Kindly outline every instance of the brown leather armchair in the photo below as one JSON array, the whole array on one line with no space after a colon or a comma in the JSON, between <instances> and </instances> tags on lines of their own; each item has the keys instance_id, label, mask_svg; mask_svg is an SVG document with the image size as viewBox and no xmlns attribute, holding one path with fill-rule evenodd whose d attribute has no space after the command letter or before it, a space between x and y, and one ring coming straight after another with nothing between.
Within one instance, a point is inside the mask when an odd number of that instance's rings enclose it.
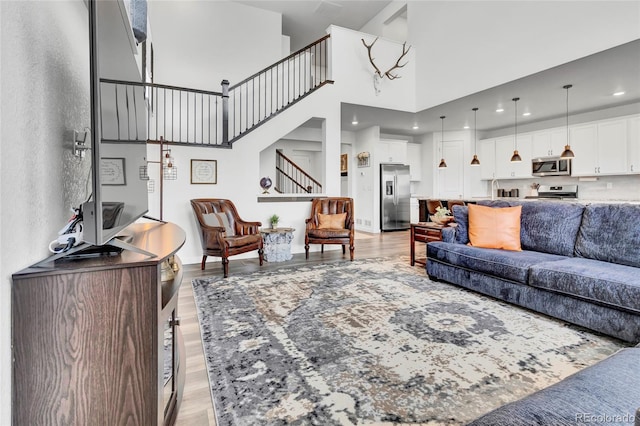
<instances>
[{"instance_id":1,"label":"brown leather armchair","mask_svg":"<svg viewBox=\"0 0 640 426\"><path fill-rule=\"evenodd\" d=\"M324 250L324 244L341 244L344 255L346 252L346 245L349 245L350 255L350 260L353 261L354 257L354 214L353 199L344 197L327 197L327 198L312 199L310 218L306 219L305 242L305 247L306 259L309 259L309 244L322 244L321 250ZM326 225L327 217L322 217L326 220L321 224L319 215L332 215L346 213L344 224L334 225Z\"/></svg>"},{"instance_id":2,"label":"brown leather armchair","mask_svg":"<svg viewBox=\"0 0 640 426\"><path fill-rule=\"evenodd\" d=\"M428 199L427 202L427 210L429 215L434 215L437 211L437 207L443 207L441 200L432 199Z\"/></svg>"},{"instance_id":3,"label":"brown leather armchair","mask_svg":"<svg viewBox=\"0 0 640 426\"><path fill-rule=\"evenodd\" d=\"M201 269L204 270L207 256L217 256L222 258L224 278L228 277L228 257L250 251L258 250L260 266L263 266L263 240L259 228L262 222L248 222L241 219L238 214L235 206L230 200L222 199L192 199L191 204L197 221L200 227L200 236L203 252Z\"/></svg>"}]
</instances>

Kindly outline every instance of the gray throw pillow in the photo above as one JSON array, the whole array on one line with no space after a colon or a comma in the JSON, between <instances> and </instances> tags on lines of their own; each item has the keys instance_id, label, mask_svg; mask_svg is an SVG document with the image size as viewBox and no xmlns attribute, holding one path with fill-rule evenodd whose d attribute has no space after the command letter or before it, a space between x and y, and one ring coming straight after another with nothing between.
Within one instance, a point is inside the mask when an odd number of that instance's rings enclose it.
<instances>
[{"instance_id":1,"label":"gray throw pillow","mask_svg":"<svg viewBox=\"0 0 640 426\"><path fill-rule=\"evenodd\" d=\"M209 213L202 215L204 221L206 225L211 226L216 226L216 227L220 226L224 227L226 232L226 236L235 236L235 230L231 226L226 214L222 213Z\"/></svg>"}]
</instances>

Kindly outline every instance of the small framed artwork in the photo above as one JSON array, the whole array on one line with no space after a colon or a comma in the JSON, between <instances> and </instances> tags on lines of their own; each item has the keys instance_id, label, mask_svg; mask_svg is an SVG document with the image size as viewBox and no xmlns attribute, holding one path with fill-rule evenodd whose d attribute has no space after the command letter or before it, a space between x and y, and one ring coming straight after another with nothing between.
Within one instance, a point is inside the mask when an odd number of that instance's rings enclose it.
<instances>
[{"instance_id":1,"label":"small framed artwork","mask_svg":"<svg viewBox=\"0 0 640 426\"><path fill-rule=\"evenodd\" d=\"M108 158L104 157L101 158L100 167L101 184L106 185L126 185L125 158Z\"/></svg>"},{"instance_id":2,"label":"small framed artwork","mask_svg":"<svg viewBox=\"0 0 640 426\"><path fill-rule=\"evenodd\" d=\"M217 160L213 160L191 159L191 184L217 184Z\"/></svg>"},{"instance_id":3,"label":"small framed artwork","mask_svg":"<svg viewBox=\"0 0 640 426\"><path fill-rule=\"evenodd\" d=\"M340 159L340 164L341 176L347 176L348 172L348 157L346 153L345 154L341 154Z\"/></svg>"}]
</instances>

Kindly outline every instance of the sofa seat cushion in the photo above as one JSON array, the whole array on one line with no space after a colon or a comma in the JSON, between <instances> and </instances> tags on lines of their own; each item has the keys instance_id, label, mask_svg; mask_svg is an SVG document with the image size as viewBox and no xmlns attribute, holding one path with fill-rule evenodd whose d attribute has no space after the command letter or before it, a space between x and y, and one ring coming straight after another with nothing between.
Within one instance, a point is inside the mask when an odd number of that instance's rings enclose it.
<instances>
[{"instance_id":1,"label":"sofa seat cushion","mask_svg":"<svg viewBox=\"0 0 640 426\"><path fill-rule=\"evenodd\" d=\"M254 244L259 243L261 239L261 234L250 234L248 235L237 235L232 237L228 237L224 238L230 248L242 247Z\"/></svg>"},{"instance_id":2,"label":"sofa seat cushion","mask_svg":"<svg viewBox=\"0 0 640 426\"><path fill-rule=\"evenodd\" d=\"M626 204L593 204L586 207L582 224L579 231L575 246L576 255L582 257L631 266L640 267L640 205Z\"/></svg>"},{"instance_id":3,"label":"sofa seat cushion","mask_svg":"<svg viewBox=\"0 0 640 426\"><path fill-rule=\"evenodd\" d=\"M603 360L566 378L560 382L517 401L505 405L471 422L468 426L537 425L621 424L633 424L634 414L640 400L640 367L640 348L626 348Z\"/></svg>"},{"instance_id":4,"label":"sofa seat cushion","mask_svg":"<svg viewBox=\"0 0 640 426\"><path fill-rule=\"evenodd\" d=\"M308 236L311 238L333 239L350 238L350 229L308 229Z\"/></svg>"},{"instance_id":5,"label":"sofa seat cushion","mask_svg":"<svg viewBox=\"0 0 640 426\"><path fill-rule=\"evenodd\" d=\"M622 265L581 258L568 258L562 261L541 263L532 266L528 282L532 286L582 298L594 302L604 303L608 305L640 313L640 272L638 268Z\"/></svg>"},{"instance_id":6,"label":"sofa seat cushion","mask_svg":"<svg viewBox=\"0 0 640 426\"><path fill-rule=\"evenodd\" d=\"M567 259L563 256L529 251L511 251L496 249L488 249L453 243L439 242L432 242L427 245L427 257L448 264L480 272L497 277L524 284L528 283L528 272L530 267L538 263Z\"/></svg>"}]
</instances>

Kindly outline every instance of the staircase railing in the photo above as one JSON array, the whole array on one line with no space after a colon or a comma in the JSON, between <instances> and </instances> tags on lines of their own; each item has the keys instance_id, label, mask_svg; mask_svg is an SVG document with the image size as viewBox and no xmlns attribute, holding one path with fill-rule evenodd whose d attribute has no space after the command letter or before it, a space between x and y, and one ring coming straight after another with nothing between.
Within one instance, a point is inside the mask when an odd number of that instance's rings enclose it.
<instances>
[{"instance_id":1,"label":"staircase railing","mask_svg":"<svg viewBox=\"0 0 640 426\"><path fill-rule=\"evenodd\" d=\"M157 84L101 79L100 93L101 99L101 132L103 140L112 141L135 140L158 140L162 137L166 143L190 145L217 146L228 146L223 137L223 102L222 93Z\"/></svg>"},{"instance_id":2,"label":"staircase railing","mask_svg":"<svg viewBox=\"0 0 640 426\"><path fill-rule=\"evenodd\" d=\"M102 79L100 88L102 129L103 140L112 141L143 140L162 140L167 144L195 145L217 147L230 147L232 143L321 87L334 82L328 78L328 42L330 34L322 38L231 87L226 79L222 83L222 92L207 91L159 84Z\"/></svg>"},{"instance_id":3,"label":"staircase railing","mask_svg":"<svg viewBox=\"0 0 640 426\"><path fill-rule=\"evenodd\" d=\"M319 88L334 81L328 79L328 42L330 35L326 36L297 51L276 63L258 72L246 79L234 85L229 87L229 110L230 116L229 137L230 143L249 132Z\"/></svg>"},{"instance_id":4,"label":"staircase railing","mask_svg":"<svg viewBox=\"0 0 640 426\"><path fill-rule=\"evenodd\" d=\"M276 182L275 189L281 193L322 193L322 185L281 152L282 151L276 150Z\"/></svg>"}]
</instances>

